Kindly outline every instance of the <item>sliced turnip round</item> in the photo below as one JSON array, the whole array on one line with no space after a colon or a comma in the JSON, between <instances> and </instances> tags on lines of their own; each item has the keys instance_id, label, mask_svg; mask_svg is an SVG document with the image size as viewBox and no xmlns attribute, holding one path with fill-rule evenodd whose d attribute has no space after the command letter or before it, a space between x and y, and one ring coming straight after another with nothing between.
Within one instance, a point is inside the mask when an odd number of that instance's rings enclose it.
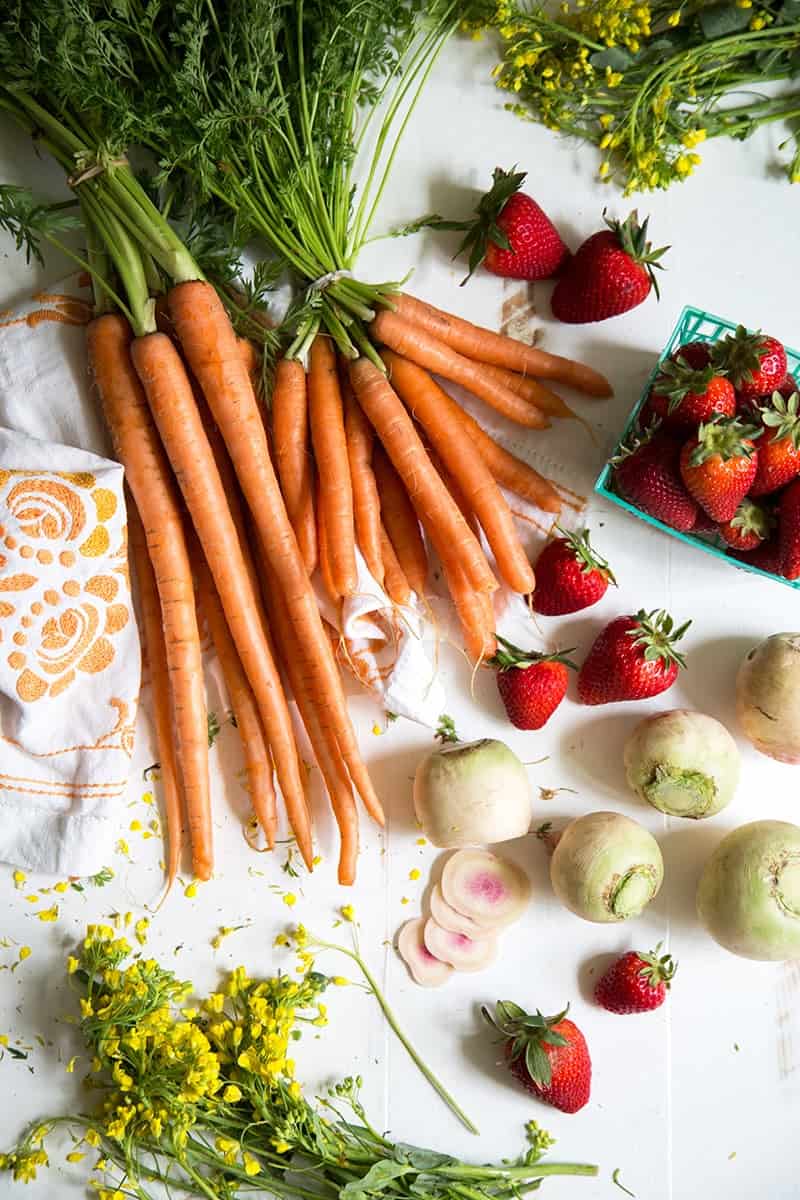
<instances>
[{"instance_id":1,"label":"sliced turnip round","mask_svg":"<svg viewBox=\"0 0 800 1200\"><path fill-rule=\"evenodd\" d=\"M425 919L417 918L406 923L399 932L397 943L398 953L403 960L415 982L424 987L438 987L445 983L453 971L452 966L436 957L426 946L424 938Z\"/></svg>"},{"instance_id":2,"label":"sliced turnip round","mask_svg":"<svg viewBox=\"0 0 800 1200\"><path fill-rule=\"evenodd\" d=\"M473 939L464 934L451 932L442 927L431 917L425 924L423 933L425 946L434 957L449 964L460 972L478 972L492 963L496 955L497 947L496 939L492 935L477 939Z\"/></svg>"},{"instance_id":3,"label":"sliced turnip round","mask_svg":"<svg viewBox=\"0 0 800 1200\"><path fill-rule=\"evenodd\" d=\"M455 909L445 900L440 887L438 883L433 885L430 898L430 908L432 917L444 930L456 934L462 934L473 939L485 938L492 936L493 928L487 925L481 925L472 918L467 916Z\"/></svg>"},{"instance_id":4,"label":"sliced turnip round","mask_svg":"<svg viewBox=\"0 0 800 1200\"><path fill-rule=\"evenodd\" d=\"M509 924L518 919L530 899L530 881L523 871L513 863L484 850L465 850L457 851L446 863L441 880L441 889L444 900L458 912L470 918L489 932Z\"/></svg>"}]
</instances>

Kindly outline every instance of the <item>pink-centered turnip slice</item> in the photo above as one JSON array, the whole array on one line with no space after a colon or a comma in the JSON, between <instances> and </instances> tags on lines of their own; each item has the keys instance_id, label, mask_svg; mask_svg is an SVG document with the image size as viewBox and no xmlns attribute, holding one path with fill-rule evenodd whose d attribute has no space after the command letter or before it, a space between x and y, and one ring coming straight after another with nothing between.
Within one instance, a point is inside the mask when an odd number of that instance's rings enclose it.
<instances>
[{"instance_id":1,"label":"pink-centered turnip slice","mask_svg":"<svg viewBox=\"0 0 800 1200\"><path fill-rule=\"evenodd\" d=\"M447 931L456 934L462 934L473 939L492 937L492 927L479 925L476 921L453 908L443 897L439 883L433 885L430 897L430 905L431 915L438 925Z\"/></svg>"},{"instance_id":2,"label":"pink-centered turnip slice","mask_svg":"<svg viewBox=\"0 0 800 1200\"><path fill-rule=\"evenodd\" d=\"M424 943L429 952L437 958L449 964L459 972L476 972L482 970L493 962L497 951L497 941L492 935L477 939L473 939L464 934L451 932L442 927L431 917L424 925Z\"/></svg>"},{"instance_id":3,"label":"pink-centered turnip slice","mask_svg":"<svg viewBox=\"0 0 800 1200\"><path fill-rule=\"evenodd\" d=\"M513 863L483 850L459 850L446 862L441 879L441 890L445 901L458 912L470 918L489 932L507 925L518 919L529 901L531 889L530 882L525 873Z\"/></svg>"},{"instance_id":4,"label":"pink-centered turnip slice","mask_svg":"<svg viewBox=\"0 0 800 1200\"><path fill-rule=\"evenodd\" d=\"M424 938L424 928L426 923L423 918L417 918L406 923L400 930L397 941L397 949L415 982L424 987L438 987L445 983L453 971L452 966L436 957L426 946Z\"/></svg>"}]
</instances>

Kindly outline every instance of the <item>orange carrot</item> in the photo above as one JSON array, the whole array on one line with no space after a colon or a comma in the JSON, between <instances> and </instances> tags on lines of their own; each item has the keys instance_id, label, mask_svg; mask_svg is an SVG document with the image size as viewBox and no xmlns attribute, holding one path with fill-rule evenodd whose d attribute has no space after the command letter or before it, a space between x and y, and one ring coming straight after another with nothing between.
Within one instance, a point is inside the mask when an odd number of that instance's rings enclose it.
<instances>
[{"instance_id":1,"label":"orange carrot","mask_svg":"<svg viewBox=\"0 0 800 1200\"><path fill-rule=\"evenodd\" d=\"M309 694L307 680L293 651L294 634L279 587L269 568L265 566L265 591L269 612L285 671L290 682L299 713L319 766L340 833L340 853L337 879L342 886L352 885L355 881L358 850L358 817L350 781L344 764L338 752L329 748L316 711Z\"/></svg>"},{"instance_id":2,"label":"orange carrot","mask_svg":"<svg viewBox=\"0 0 800 1200\"><path fill-rule=\"evenodd\" d=\"M353 395L348 376L344 372L342 382L342 392L345 405L345 428L353 496L355 525L358 544L367 566L376 581L382 585L384 570L381 551L381 528L380 501L372 466L373 430Z\"/></svg>"},{"instance_id":3,"label":"orange carrot","mask_svg":"<svg viewBox=\"0 0 800 1200\"><path fill-rule=\"evenodd\" d=\"M482 364L460 354L419 325L394 312L382 310L371 324L371 330L376 339L392 350L420 366L460 385L510 420L533 430L549 427L550 421L537 407L520 397L485 371Z\"/></svg>"},{"instance_id":4,"label":"orange carrot","mask_svg":"<svg viewBox=\"0 0 800 1200\"><path fill-rule=\"evenodd\" d=\"M433 467L410 417L383 373L369 359L361 358L350 364L349 370L356 397L376 431L442 561L458 557L471 584L479 590L493 591L497 585L477 539Z\"/></svg>"},{"instance_id":5,"label":"orange carrot","mask_svg":"<svg viewBox=\"0 0 800 1200\"><path fill-rule=\"evenodd\" d=\"M545 387L531 376L516 373L505 368L488 364L483 364L484 371L519 396L536 405L546 415L562 419L581 419L558 394Z\"/></svg>"},{"instance_id":6,"label":"orange carrot","mask_svg":"<svg viewBox=\"0 0 800 1200\"><path fill-rule=\"evenodd\" d=\"M132 345L131 356L174 470L221 601L229 629L248 680L255 695L264 730L271 749L287 812L304 861L310 866L313 855L310 823L291 720L281 683L265 633L258 602L241 551L238 535L184 364L171 341L164 335L156 332L137 339Z\"/></svg>"},{"instance_id":7,"label":"orange carrot","mask_svg":"<svg viewBox=\"0 0 800 1200\"><path fill-rule=\"evenodd\" d=\"M495 654L497 647L494 629L494 612L491 597L488 593L480 593L471 588L457 562L443 565L445 580L461 626L466 652L473 663L478 663Z\"/></svg>"},{"instance_id":8,"label":"orange carrot","mask_svg":"<svg viewBox=\"0 0 800 1200\"><path fill-rule=\"evenodd\" d=\"M193 871L199 879L209 879L213 869L212 831L208 766L207 718L200 641L197 624L192 573L185 542L179 493L130 357L131 332L123 317L108 313L91 322L87 331L90 366L118 459L125 467L126 479L142 521L161 606L166 662L169 675L176 746L176 767L183 789L191 838Z\"/></svg>"},{"instance_id":9,"label":"orange carrot","mask_svg":"<svg viewBox=\"0 0 800 1200\"><path fill-rule=\"evenodd\" d=\"M327 532L324 523L320 518L317 529L318 564L323 587L331 603L338 609L341 603L342 598L337 589L332 573ZM317 514L321 513L321 505L319 497L319 485L318 483L317 496Z\"/></svg>"},{"instance_id":10,"label":"orange carrot","mask_svg":"<svg viewBox=\"0 0 800 1200\"><path fill-rule=\"evenodd\" d=\"M237 344L243 362L254 385L256 381L261 363L259 354L256 346L251 340L245 337L237 337Z\"/></svg>"},{"instance_id":11,"label":"orange carrot","mask_svg":"<svg viewBox=\"0 0 800 1200\"><path fill-rule=\"evenodd\" d=\"M148 658L151 686L152 712L165 806L167 894L171 888L179 868L183 815L183 803L173 744L173 713L161 605L140 516L132 499L128 496L128 543L137 581L140 605L142 642Z\"/></svg>"},{"instance_id":12,"label":"orange carrot","mask_svg":"<svg viewBox=\"0 0 800 1200\"><path fill-rule=\"evenodd\" d=\"M224 440L256 526L263 549L285 601L295 634L294 648L308 677L308 692L317 711L321 729L337 746L367 810L379 824L384 824L383 811L359 751L333 652L325 635L316 602L279 489L255 395L237 351L235 335L223 306L211 285L194 281L176 285L169 294L170 311L186 358L205 395Z\"/></svg>"},{"instance_id":13,"label":"orange carrot","mask_svg":"<svg viewBox=\"0 0 800 1200\"><path fill-rule=\"evenodd\" d=\"M287 511L309 576L313 573L317 563L316 523L314 507L313 462L310 452L307 391L305 370L300 362L283 358L277 363L271 400L273 441L276 467Z\"/></svg>"},{"instance_id":14,"label":"orange carrot","mask_svg":"<svg viewBox=\"0 0 800 1200\"><path fill-rule=\"evenodd\" d=\"M551 354L504 335L496 333L445 312L407 294L401 294L394 299L398 312L461 354L480 362L503 367L513 371L543 379L550 379L561 382L591 396L606 398L613 394L610 384L604 376L589 366L563 357Z\"/></svg>"},{"instance_id":15,"label":"orange carrot","mask_svg":"<svg viewBox=\"0 0 800 1200\"><path fill-rule=\"evenodd\" d=\"M383 585L386 593L395 605L406 605L411 599L411 587L395 552L394 547L383 525L380 531L382 561L384 578Z\"/></svg>"},{"instance_id":16,"label":"orange carrot","mask_svg":"<svg viewBox=\"0 0 800 1200\"><path fill-rule=\"evenodd\" d=\"M330 564L330 574L337 594L344 597L352 595L357 590L357 572L355 556L355 532L352 488L344 421L344 411L333 344L327 336L317 335L311 347L308 383L308 397L311 434L319 480L318 499L318 529L324 525Z\"/></svg>"},{"instance_id":17,"label":"orange carrot","mask_svg":"<svg viewBox=\"0 0 800 1200\"><path fill-rule=\"evenodd\" d=\"M442 403L443 390L425 370L389 351L383 354L393 386L412 413L422 426L445 467L463 493L467 507L476 514L494 554L501 574L510 588L523 594L531 594L535 585L534 573L519 539L511 512L492 475L463 426L446 403Z\"/></svg>"},{"instance_id":18,"label":"orange carrot","mask_svg":"<svg viewBox=\"0 0 800 1200\"><path fill-rule=\"evenodd\" d=\"M425 595L427 588L428 558L418 518L405 487L380 442L375 442L372 463L380 500L383 530L406 582L421 600ZM402 588L402 581L396 576L397 587ZM385 548L382 543L382 554L386 565Z\"/></svg>"},{"instance_id":19,"label":"orange carrot","mask_svg":"<svg viewBox=\"0 0 800 1200\"><path fill-rule=\"evenodd\" d=\"M273 778L273 766L253 692L248 682L228 627L224 612L207 563L197 545L194 561L200 601L220 665L241 741L251 804L266 837L268 847L273 850L277 829L277 809Z\"/></svg>"}]
</instances>

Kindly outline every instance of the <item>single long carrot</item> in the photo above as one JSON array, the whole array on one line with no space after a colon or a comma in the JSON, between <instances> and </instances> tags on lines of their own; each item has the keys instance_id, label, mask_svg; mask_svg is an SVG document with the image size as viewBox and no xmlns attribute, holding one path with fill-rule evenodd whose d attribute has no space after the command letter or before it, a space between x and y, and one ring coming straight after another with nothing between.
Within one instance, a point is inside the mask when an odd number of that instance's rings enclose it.
<instances>
[{"instance_id":1,"label":"single long carrot","mask_svg":"<svg viewBox=\"0 0 800 1200\"><path fill-rule=\"evenodd\" d=\"M469 435L492 474L499 484L547 512L560 513L562 506L562 500L551 483L528 464L504 449L487 434L473 417L469 414L447 393L442 390L439 400L441 406L447 409Z\"/></svg>"},{"instance_id":2,"label":"single long carrot","mask_svg":"<svg viewBox=\"0 0 800 1200\"><path fill-rule=\"evenodd\" d=\"M386 593L394 604L402 606L409 603L411 596L411 588L391 542L385 528L381 524L380 538L384 580L383 586Z\"/></svg>"},{"instance_id":3,"label":"single long carrot","mask_svg":"<svg viewBox=\"0 0 800 1200\"><path fill-rule=\"evenodd\" d=\"M491 597L488 593L480 593L471 588L458 563L443 564L446 583L458 617L464 639L464 646L468 656L473 663L478 663L496 653L497 645L494 628L494 614Z\"/></svg>"},{"instance_id":4,"label":"single long carrot","mask_svg":"<svg viewBox=\"0 0 800 1200\"><path fill-rule=\"evenodd\" d=\"M344 372L341 382L345 409L345 429L352 487L356 535L359 548L374 579L382 586L384 571L381 549L381 516L380 499L372 466L372 457L374 437L372 428L363 411L355 399L348 377Z\"/></svg>"},{"instance_id":5,"label":"single long carrot","mask_svg":"<svg viewBox=\"0 0 800 1200\"><path fill-rule=\"evenodd\" d=\"M379 441L373 447L372 465L380 502L382 529L403 578L397 574L391 556L387 556L387 546L382 542L381 550L385 569L389 569L393 576L393 586L397 592L404 592L403 581L421 600L426 595L429 564L427 553L416 511L400 478ZM395 603L406 603L410 597L404 599ZM389 592L390 598L396 598Z\"/></svg>"},{"instance_id":6,"label":"single long carrot","mask_svg":"<svg viewBox=\"0 0 800 1200\"><path fill-rule=\"evenodd\" d=\"M183 801L173 742L173 713L161 605L152 565L148 553L144 530L134 502L129 496L127 510L128 543L138 586L141 620L141 633L148 660L151 688L152 713L164 800L165 823L167 847L166 852L167 894L171 888L179 868L183 818Z\"/></svg>"},{"instance_id":7,"label":"single long carrot","mask_svg":"<svg viewBox=\"0 0 800 1200\"><path fill-rule=\"evenodd\" d=\"M321 730L336 743L365 807L380 825L386 820L358 747L331 646L325 636L316 602L280 492L253 389L236 348L236 337L224 309L212 286L196 280L179 284L170 291L169 307L185 356L202 389L224 439L269 564L284 597L295 633L295 650L307 675L309 694L318 714Z\"/></svg>"},{"instance_id":8,"label":"single long carrot","mask_svg":"<svg viewBox=\"0 0 800 1200\"><path fill-rule=\"evenodd\" d=\"M309 694L307 680L293 651L294 634L284 601L274 576L265 564L265 593L270 616L284 669L289 680L300 715L319 767L340 833L340 852L338 870L338 880L341 885L348 886L355 882L358 851L358 815L347 771L340 755L329 747L319 723L319 717Z\"/></svg>"},{"instance_id":9,"label":"single long carrot","mask_svg":"<svg viewBox=\"0 0 800 1200\"><path fill-rule=\"evenodd\" d=\"M254 695L243 669L226 621L225 615L206 560L197 545L197 553L193 557L200 601L222 672L242 746L250 798L252 806L266 837L268 847L273 850L277 829L277 804L273 780L273 766Z\"/></svg>"},{"instance_id":10,"label":"single long carrot","mask_svg":"<svg viewBox=\"0 0 800 1200\"><path fill-rule=\"evenodd\" d=\"M561 396L547 388L531 376L517 373L506 368L489 364L482 364L485 372L521 397L536 405L543 412L549 416L564 419L581 419L566 403Z\"/></svg>"},{"instance_id":11,"label":"single long carrot","mask_svg":"<svg viewBox=\"0 0 800 1200\"><path fill-rule=\"evenodd\" d=\"M276 468L287 510L307 572L310 577L317 565L316 519L314 509L314 494L313 463L310 446L306 373L300 361L282 358L277 362L271 400L273 442Z\"/></svg>"},{"instance_id":12,"label":"single long carrot","mask_svg":"<svg viewBox=\"0 0 800 1200\"><path fill-rule=\"evenodd\" d=\"M424 328L396 312L382 310L371 324L371 331L376 339L392 350L420 366L462 386L507 418L527 428L542 429L549 426L550 421L539 409L513 392L486 372L481 363L460 354Z\"/></svg>"},{"instance_id":13,"label":"single long carrot","mask_svg":"<svg viewBox=\"0 0 800 1200\"><path fill-rule=\"evenodd\" d=\"M319 570L324 590L332 604L338 609L342 599L333 577L329 550L327 530L321 516L318 521L317 531L318 561ZM317 493L317 513L321 514L321 505L319 499L319 483Z\"/></svg>"},{"instance_id":14,"label":"single long carrot","mask_svg":"<svg viewBox=\"0 0 800 1200\"><path fill-rule=\"evenodd\" d=\"M199 879L209 879L213 869L212 829L208 763L207 715L200 644L191 567L185 541L179 493L129 353L133 335L126 321L118 314L106 314L92 321L87 330L89 362L117 457L125 469L126 479L141 518L161 606L164 646L172 703L177 771L182 785L191 838L193 871Z\"/></svg>"},{"instance_id":15,"label":"single long carrot","mask_svg":"<svg viewBox=\"0 0 800 1200\"><path fill-rule=\"evenodd\" d=\"M184 364L172 342L164 334L154 333L138 338L132 345L131 356L180 487L214 581L236 649L253 692L273 756L286 808L301 854L309 868L313 857L311 830L302 777L289 711L261 618L260 608L243 558L237 532Z\"/></svg>"},{"instance_id":16,"label":"single long carrot","mask_svg":"<svg viewBox=\"0 0 800 1200\"><path fill-rule=\"evenodd\" d=\"M443 390L424 369L390 351L384 351L382 357L388 369L392 385L415 418L422 425L439 457L462 491L468 508L475 513L495 556L500 573L509 587L522 594L531 594L535 585L535 575L518 536L511 512L491 473L468 434L447 404L442 402Z\"/></svg>"},{"instance_id":17,"label":"single long carrot","mask_svg":"<svg viewBox=\"0 0 800 1200\"><path fill-rule=\"evenodd\" d=\"M605 399L613 394L612 386L602 374L585 364L540 350L508 336L496 333L446 312L403 292L394 299L397 311L460 353L479 362L504 367L510 370L538 378L559 381L586 394Z\"/></svg>"},{"instance_id":18,"label":"single long carrot","mask_svg":"<svg viewBox=\"0 0 800 1200\"><path fill-rule=\"evenodd\" d=\"M331 578L338 596L346 597L352 595L358 587L355 553L355 531L353 497L344 420L344 411L334 347L329 337L318 334L311 347L308 381L308 395L311 435L319 481L318 500L318 529L324 525L329 558Z\"/></svg>"},{"instance_id":19,"label":"single long carrot","mask_svg":"<svg viewBox=\"0 0 800 1200\"><path fill-rule=\"evenodd\" d=\"M369 359L361 358L350 364L349 371L356 397L376 431L442 561L450 557L458 557L471 584L479 590L493 591L497 584L477 539L433 467L410 417L385 375Z\"/></svg>"}]
</instances>

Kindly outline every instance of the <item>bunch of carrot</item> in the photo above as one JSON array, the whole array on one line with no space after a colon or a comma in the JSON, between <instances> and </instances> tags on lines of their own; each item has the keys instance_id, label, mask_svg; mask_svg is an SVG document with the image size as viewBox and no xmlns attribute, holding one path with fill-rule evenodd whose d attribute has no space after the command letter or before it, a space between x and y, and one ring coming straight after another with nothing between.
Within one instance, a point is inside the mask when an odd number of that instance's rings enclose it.
<instances>
[{"instance_id":1,"label":"bunch of carrot","mask_svg":"<svg viewBox=\"0 0 800 1200\"><path fill-rule=\"evenodd\" d=\"M396 605L407 603L413 592L424 601L428 574L426 539L436 552L461 624L466 651L477 664L496 650L492 593L499 584L481 545L482 531L504 584L521 595L531 594L536 581L500 486L557 515L563 502L556 488L528 465L499 446L432 377L431 372L459 384L506 417L532 430L549 426L551 417L574 416L562 399L539 380L556 380L595 396L609 396L609 383L593 369L471 324L402 293L373 319L369 330L380 351L385 374L368 357L339 361L331 339L319 333L311 346L308 375L298 360L282 359L277 366L271 404L276 463L287 510L309 575L318 566L326 592L335 604L357 591L356 545L373 577Z\"/></svg>"}]
</instances>

